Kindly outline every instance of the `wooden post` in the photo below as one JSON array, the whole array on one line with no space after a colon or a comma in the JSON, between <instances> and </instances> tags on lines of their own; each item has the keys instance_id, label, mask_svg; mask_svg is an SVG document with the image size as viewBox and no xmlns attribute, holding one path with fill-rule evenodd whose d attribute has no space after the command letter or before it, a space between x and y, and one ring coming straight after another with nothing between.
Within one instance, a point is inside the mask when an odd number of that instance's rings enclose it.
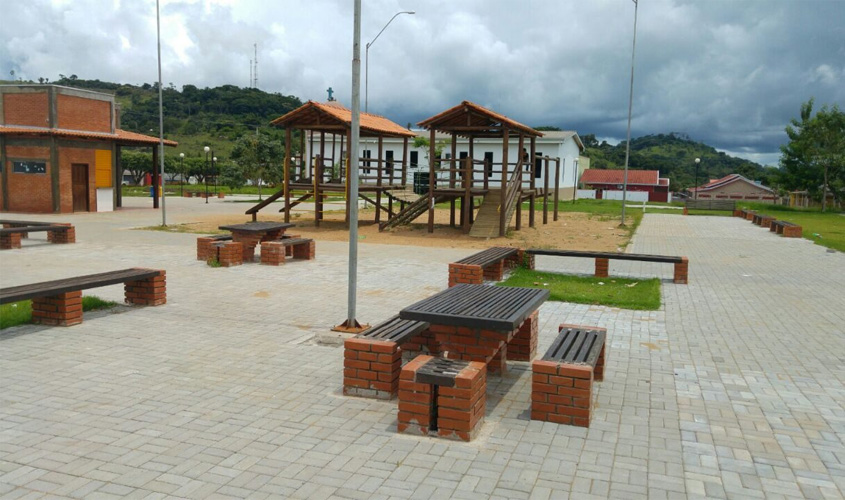
<instances>
[{"instance_id":1,"label":"wooden post","mask_svg":"<svg viewBox=\"0 0 845 500\"><path fill-rule=\"evenodd\" d=\"M544 225L548 223L548 201L549 179L549 169L550 159L548 156L544 158L544 183L543 206L543 223Z\"/></svg>"},{"instance_id":2,"label":"wooden post","mask_svg":"<svg viewBox=\"0 0 845 500\"><path fill-rule=\"evenodd\" d=\"M526 159L527 153L524 153L525 148L524 141L525 135L521 133L519 134L518 151L519 158L517 162L518 170L515 188L517 192L515 200L516 206L516 214L515 227L516 231L521 230L521 208L523 197L523 186L526 164Z\"/></svg>"},{"instance_id":3,"label":"wooden post","mask_svg":"<svg viewBox=\"0 0 845 500\"><path fill-rule=\"evenodd\" d=\"M335 150L336 144L336 135L333 131L332 134L332 144L331 155L332 171L332 175L331 177L332 181L335 177L334 176L336 164Z\"/></svg>"},{"instance_id":4,"label":"wooden post","mask_svg":"<svg viewBox=\"0 0 845 500\"><path fill-rule=\"evenodd\" d=\"M314 171L312 158L314 157L314 135L313 131L310 131L309 136L309 147L307 159L308 167L308 173L309 177L314 177Z\"/></svg>"},{"instance_id":5,"label":"wooden post","mask_svg":"<svg viewBox=\"0 0 845 500\"><path fill-rule=\"evenodd\" d=\"M300 132L300 154L299 177L300 181L305 176L306 170L306 155L305 138L306 132L303 128Z\"/></svg>"},{"instance_id":6,"label":"wooden post","mask_svg":"<svg viewBox=\"0 0 845 500\"><path fill-rule=\"evenodd\" d=\"M286 153L284 163L284 185L283 185L285 201L284 214L284 222L290 222L290 184L291 180L290 171L290 166L292 151L292 132L290 128L286 128L285 132L286 148Z\"/></svg>"},{"instance_id":7,"label":"wooden post","mask_svg":"<svg viewBox=\"0 0 845 500\"><path fill-rule=\"evenodd\" d=\"M530 184L530 190L531 192L529 202L529 227L535 227L535 212L536 190L536 179L535 175L536 161L536 137L531 136L530 141L530 164L529 168Z\"/></svg>"},{"instance_id":8,"label":"wooden post","mask_svg":"<svg viewBox=\"0 0 845 500\"><path fill-rule=\"evenodd\" d=\"M471 189L474 187L474 138L471 134L468 139L469 157L471 162L470 167L470 180L469 178L470 186L469 209L469 223L473 224L474 220L474 216L473 209L474 202Z\"/></svg>"},{"instance_id":9,"label":"wooden post","mask_svg":"<svg viewBox=\"0 0 845 500\"><path fill-rule=\"evenodd\" d=\"M322 176L322 156L317 154L314 164L314 173L313 180L315 204L315 226L318 227L322 216L322 201L320 189L320 179Z\"/></svg>"},{"instance_id":10,"label":"wooden post","mask_svg":"<svg viewBox=\"0 0 845 500\"><path fill-rule=\"evenodd\" d=\"M159 206L158 188L159 190L159 146L157 145L152 148L152 160L153 166L152 170L153 200L153 208L158 210ZM55 168L52 164L51 169ZM207 179L203 179L207 182Z\"/></svg>"},{"instance_id":11,"label":"wooden post","mask_svg":"<svg viewBox=\"0 0 845 500\"><path fill-rule=\"evenodd\" d=\"M471 226L470 215L471 217L471 174L472 158L467 156L464 163L463 177L464 191L464 196L462 202L462 228L464 233L469 233Z\"/></svg>"},{"instance_id":12,"label":"wooden post","mask_svg":"<svg viewBox=\"0 0 845 500\"><path fill-rule=\"evenodd\" d=\"M376 206L375 220L376 224L380 222L381 208L381 198L383 179L383 170L385 166L383 155L383 137L379 135L378 140L377 176Z\"/></svg>"},{"instance_id":13,"label":"wooden post","mask_svg":"<svg viewBox=\"0 0 845 500\"><path fill-rule=\"evenodd\" d=\"M408 164L409 144L409 140L406 136L403 140L403 150L402 171L402 175L401 184L404 188L407 182L407 170Z\"/></svg>"},{"instance_id":14,"label":"wooden post","mask_svg":"<svg viewBox=\"0 0 845 500\"><path fill-rule=\"evenodd\" d=\"M451 157L449 163L449 188L453 190L456 186L455 184L456 178L456 167L457 145L457 134L453 132L451 135ZM450 226L455 228L455 220L456 200L453 196L450 200Z\"/></svg>"},{"instance_id":15,"label":"wooden post","mask_svg":"<svg viewBox=\"0 0 845 500\"><path fill-rule=\"evenodd\" d=\"M501 199L499 208L500 222L499 236L505 236L506 232L506 213L507 209L506 204L507 199L508 163L509 130L506 126L503 130L503 143L502 166L500 192Z\"/></svg>"},{"instance_id":16,"label":"wooden post","mask_svg":"<svg viewBox=\"0 0 845 500\"><path fill-rule=\"evenodd\" d=\"M435 131L433 127L430 131L429 158L430 162L429 177L429 198L428 202L429 206L428 223L428 232L433 234L434 226L434 195L435 173Z\"/></svg>"},{"instance_id":17,"label":"wooden post","mask_svg":"<svg viewBox=\"0 0 845 500\"><path fill-rule=\"evenodd\" d=\"M561 168L561 159L556 157L555 176L555 186L554 199L553 220L556 221L558 220L558 213L559 191L559 179ZM574 194L573 197L574 200Z\"/></svg>"}]
</instances>

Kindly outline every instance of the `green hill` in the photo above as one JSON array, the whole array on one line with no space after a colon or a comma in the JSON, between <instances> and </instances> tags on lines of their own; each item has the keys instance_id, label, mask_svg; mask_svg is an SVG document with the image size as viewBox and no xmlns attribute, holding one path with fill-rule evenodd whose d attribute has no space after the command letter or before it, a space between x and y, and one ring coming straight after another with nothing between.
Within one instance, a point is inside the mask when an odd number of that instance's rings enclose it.
<instances>
[{"instance_id":1,"label":"green hill","mask_svg":"<svg viewBox=\"0 0 845 500\"><path fill-rule=\"evenodd\" d=\"M730 156L705 144L693 141L684 135L676 133L650 135L632 139L629 168L639 170L659 170L662 177L669 177L672 191L680 191L695 184L695 158L701 158L698 171L699 184L703 184L707 179L718 178L734 173L742 175L749 179L762 181L764 185L771 186L775 184L778 169L771 167L765 167L750 161ZM585 134L582 139L586 148L584 155L591 159L591 168L605 169L624 168L625 141L613 146L605 142L599 143L593 134Z\"/></svg>"}]
</instances>

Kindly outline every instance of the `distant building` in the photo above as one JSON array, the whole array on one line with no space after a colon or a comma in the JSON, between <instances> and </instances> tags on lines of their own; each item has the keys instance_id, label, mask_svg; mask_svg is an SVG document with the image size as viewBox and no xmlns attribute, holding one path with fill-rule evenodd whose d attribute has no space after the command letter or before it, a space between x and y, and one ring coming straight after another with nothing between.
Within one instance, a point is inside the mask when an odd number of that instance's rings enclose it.
<instances>
[{"instance_id":1,"label":"distant building","mask_svg":"<svg viewBox=\"0 0 845 500\"><path fill-rule=\"evenodd\" d=\"M158 138L121 130L119 126L119 108L110 94L53 85L0 85L0 205L3 211L44 213L64 213L80 211L108 211L121 206L120 188L123 174L118 166L121 146L147 146L157 150ZM176 146L175 142L165 140L165 146Z\"/></svg>"},{"instance_id":2,"label":"distant building","mask_svg":"<svg viewBox=\"0 0 845 500\"><path fill-rule=\"evenodd\" d=\"M627 192L648 192L648 202L670 202L669 187L670 183L668 178L660 178L658 170L628 170ZM600 199L607 198L605 192L615 193L623 190L624 180L624 170L587 169L583 173L580 180L581 184L587 189L592 189L596 191L595 198Z\"/></svg>"},{"instance_id":3,"label":"distant building","mask_svg":"<svg viewBox=\"0 0 845 500\"><path fill-rule=\"evenodd\" d=\"M752 181L738 174L731 174L719 179L712 179L706 184L689 190L691 198L704 199L750 200L773 203L777 198L776 194L772 189L765 186L758 182Z\"/></svg>"}]
</instances>

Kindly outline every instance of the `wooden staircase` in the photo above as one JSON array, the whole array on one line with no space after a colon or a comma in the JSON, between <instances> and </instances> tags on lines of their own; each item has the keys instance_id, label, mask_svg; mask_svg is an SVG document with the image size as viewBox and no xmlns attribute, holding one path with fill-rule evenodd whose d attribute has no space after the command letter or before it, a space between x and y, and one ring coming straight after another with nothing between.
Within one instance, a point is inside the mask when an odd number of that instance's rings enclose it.
<instances>
[{"instance_id":1,"label":"wooden staircase","mask_svg":"<svg viewBox=\"0 0 845 500\"><path fill-rule=\"evenodd\" d=\"M380 231L403 224L407 224L411 222L428 210L428 195L423 195L412 203L408 205L394 216L379 225ZM439 203L449 198L443 196L439 196L435 198L435 203Z\"/></svg>"}]
</instances>

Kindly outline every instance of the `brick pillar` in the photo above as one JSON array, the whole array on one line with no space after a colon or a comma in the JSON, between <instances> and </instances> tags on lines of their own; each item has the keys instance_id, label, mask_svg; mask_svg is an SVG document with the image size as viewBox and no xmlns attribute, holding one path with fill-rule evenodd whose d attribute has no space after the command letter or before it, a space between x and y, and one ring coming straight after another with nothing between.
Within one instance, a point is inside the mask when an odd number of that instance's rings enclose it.
<instances>
[{"instance_id":1,"label":"brick pillar","mask_svg":"<svg viewBox=\"0 0 845 500\"><path fill-rule=\"evenodd\" d=\"M218 192L218 197L219 199L223 199L225 198L225 194L222 192Z\"/></svg>"},{"instance_id":2,"label":"brick pillar","mask_svg":"<svg viewBox=\"0 0 845 500\"><path fill-rule=\"evenodd\" d=\"M160 270L158 275L147 279L126 282L124 286L125 292L125 302L138 305L145 305L154 306L166 304L166 271Z\"/></svg>"},{"instance_id":3,"label":"brick pillar","mask_svg":"<svg viewBox=\"0 0 845 500\"><path fill-rule=\"evenodd\" d=\"M192 195L190 191L186 191L184 192L183 193L183 197L190 198L192 197Z\"/></svg>"},{"instance_id":4,"label":"brick pillar","mask_svg":"<svg viewBox=\"0 0 845 500\"><path fill-rule=\"evenodd\" d=\"M688 208L685 206L683 210L683 215L688 215Z\"/></svg>"},{"instance_id":5,"label":"brick pillar","mask_svg":"<svg viewBox=\"0 0 845 500\"><path fill-rule=\"evenodd\" d=\"M476 436L485 415L486 407L486 369L484 364L479 362L470 362L468 366L459 372L455 380L455 387L439 387L437 400L438 412L438 436L446 438L470 441Z\"/></svg>"},{"instance_id":6,"label":"brick pillar","mask_svg":"<svg viewBox=\"0 0 845 500\"><path fill-rule=\"evenodd\" d=\"M216 256L216 248L213 247L215 240L209 237L197 237L197 260L203 261L207 261L212 258Z\"/></svg>"},{"instance_id":7,"label":"brick pillar","mask_svg":"<svg viewBox=\"0 0 845 500\"><path fill-rule=\"evenodd\" d=\"M682 257L682 261L674 264L674 275L673 282L677 284L688 284L688 260L686 257Z\"/></svg>"},{"instance_id":8,"label":"brick pillar","mask_svg":"<svg viewBox=\"0 0 845 500\"><path fill-rule=\"evenodd\" d=\"M9 234L4 234L0 235L0 249L17 249L21 248L21 233L11 233Z\"/></svg>"},{"instance_id":9,"label":"brick pillar","mask_svg":"<svg viewBox=\"0 0 845 500\"><path fill-rule=\"evenodd\" d=\"M401 366L401 350L395 342L374 340L354 337L344 341L344 363L343 394L381 399L389 399L398 393L399 377Z\"/></svg>"},{"instance_id":10,"label":"brick pillar","mask_svg":"<svg viewBox=\"0 0 845 500\"><path fill-rule=\"evenodd\" d=\"M484 274L483 269L479 266L454 263L449 263L449 287L455 286L455 285L460 283L477 284L483 284Z\"/></svg>"},{"instance_id":11,"label":"brick pillar","mask_svg":"<svg viewBox=\"0 0 845 500\"><path fill-rule=\"evenodd\" d=\"M32 299L32 322L36 324L59 326L71 326L82 322L82 291L74 291L53 296L37 298Z\"/></svg>"},{"instance_id":12,"label":"brick pillar","mask_svg":"<svg viewBox=\"0 0 845 500\"><path fill-rule=\"evenodd\" d=\"M285 247L282 242L274 241L268 241L261 244L261 251L260 260L261 264L277 266L285 263Z\"/></svg>"},{"instance_id":13,"label":"brick pillar","mask_svg":"<svg viewBox=\"0 0 845 500\"><path fill-rule=\"evenodd\" d=\"M503 279L504 269L504 259L489 265L483 269L483 277L488 280L495 281L500 281Z\"/></svg>"},{"instance_id":14,"label":"brick pillar","mask_svg":"<svg viewBox=\"0 0 845 500\"><path fill-rule=\"evenodd\" d=\"M503 344L493 357L487 364L490 373L495 373L503 375L507 372L508 344Z\"/></svg>"},{"instance_id":15,"label":"brick pillar","mask_svg":"<svg viewBox=\"0 0 845 500\"><path fill-rule=\"evenodd\" d=\"M516 254L511 256L507 258L505 262L505 268L510 269L521 267L524 261L525 253L523 249L519 249Z\"/></svg>"},{"instance_id":16,"label":"brick pillar","mask_svg":"<svg viewBox=\"0 0 845 500\"><path fill-rule=\"evenodd\" d=\"M243 243L239 242L227 241L228 242L215 244L213 248L216 250L217 258L219 264L224 267L230 267L243 264Z\"/></svg>"},{"instance_id":17,"label":"brick pillar","mask_svg":"<svg viewBox=\"0 0 845 500\"><path fill-rule=\"evenodd\" d=\"M749 221L753 220L754 214L750 212L747 212L746 215L746 220L750 220Z\"/></svg>"},{"instance_id":18,"label":"brick pillar","mask_svg":"<svg viewBox=\"0 0 845 500\"><path fill-rule=\"evenodd\" d=\"M401 349L404 362L410 361L419 355L424 354L438 356L441 352L439 343L432 332L427 329L403 343Z\"/></svg>"},{"instance_id":19,"label":"brick pillar","mask_svg":"<svg viewBox=\"0 0 845 500\"><path fill-rule=\"evenodd\" d=\"M507 357L512 360L521 361L530 361L535 357L538 343L538 335L539 323L538 319L539 311L534 311L522 324L514 337L507 345Z\"/></svg>"},{"instance_id":20,"label":"brick pillar","mask_svg":"<svg viewBox=\"0 0 845 500\"><path fill-rule=\"evenodd\" d=\"M399 399L397 432L421 435L428 435L431 426L434 413L434 403L433 392L434 386L428 384L415 382L416 371L434 357L426 355L420 355L402 367L398 388Z\"/></svg>"},{"instance_id":21,"label":"brick pillar","mask_svg":"<svg viewBox=\"0 0 845 500\"><path fill-rule=\"evenodd\" d=\"M48 240L55 244L62 244L75 243L75 229L72 224L66 223L56 223L55 225L67 226L69 229L62 231L48 231Z\"/></svg>"},{"instance_id":22,"label":"brick pillar","mask_svg":"<svg viewBox=\"0 0 845 500\"><path fill-rule=\"evenodd\" d=\"M592 386L594 372L592 366L559 364L555 362L538 360L532 363L532 386L531 419L580 426L589 427L592 411Z\"/></svg>"},{"instance_id":23,"label":"brick pillar","mask_svg":"<svg viewBox=\"0 0 845 500\"><path fill-rule=\"evenodd\" d=\"M609 259L605 258L595 258L595 272L594 277L609 277Z\"/></svg>"},{"instance_id":24,"label":"brick pillar","mask_svg":"<svg viewBox=\"0 0 845 500\"><path fill-rule=\"evenodd\" d=\"M315 258L315 243L312 239L306 243L304 243L293 246L293 258L299 259L312 260Z\"/></svg>"},{"instance_id":25,"label":"brick pillar","mask_svg":"<svg viewBox=\"0 0 845 500\"><path fill-rule=\"evenodd\" d=\"M533 254L530 254L526 252L524 258L523 263L527 269L532 270L536 269L535 268L535 257L537 257Z\"/></svg>"},{"instance_id":26,"label":"brick pillar","mask_svg":"<svg viewBox=\"0 0 845 500\"><path fill-rule=\"evenodd\" d=\"M783 229L783 237L795 237L799 238L802 237L802 226L784 226Z\"/></svg>"}]
</instances>

